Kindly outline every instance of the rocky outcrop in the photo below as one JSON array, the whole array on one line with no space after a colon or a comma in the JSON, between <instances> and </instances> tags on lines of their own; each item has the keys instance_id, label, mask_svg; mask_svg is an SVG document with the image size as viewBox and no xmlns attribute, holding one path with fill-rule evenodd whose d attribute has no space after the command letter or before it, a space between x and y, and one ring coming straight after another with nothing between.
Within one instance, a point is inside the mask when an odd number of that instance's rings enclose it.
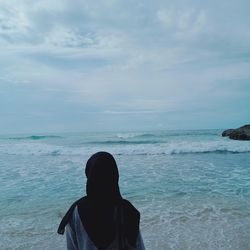
<instances>
[{"instance_id":1,"label":"rocky outcrop","mask_svg":"<svg viewBox=\"0 0 250 250\"><path fill-rule=\"evenodd\" d=\"M231 139L238 140L250 140L250 125L246 125L239 128L235 129L230 129L223 131L222 136L227 136Z\"/></svg>"}]
</instances>

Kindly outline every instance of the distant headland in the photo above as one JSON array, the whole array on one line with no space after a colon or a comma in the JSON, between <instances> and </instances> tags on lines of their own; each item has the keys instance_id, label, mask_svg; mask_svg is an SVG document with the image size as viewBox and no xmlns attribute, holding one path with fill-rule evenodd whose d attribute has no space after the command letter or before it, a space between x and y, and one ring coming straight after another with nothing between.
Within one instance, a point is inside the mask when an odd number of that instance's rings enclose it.
<instances>
[{"instance_id":1,"label":"distant headland","mask_svg":"<svg viewBox=\"0 0 250 250\"><path fill-rule=\"evenodd\" d=\"M227 136L231 139L238 140L250 140L250 124L248 124L236 129L230 129L223 131L222 135L223 137Z\"/></svg>"}]
</instances>

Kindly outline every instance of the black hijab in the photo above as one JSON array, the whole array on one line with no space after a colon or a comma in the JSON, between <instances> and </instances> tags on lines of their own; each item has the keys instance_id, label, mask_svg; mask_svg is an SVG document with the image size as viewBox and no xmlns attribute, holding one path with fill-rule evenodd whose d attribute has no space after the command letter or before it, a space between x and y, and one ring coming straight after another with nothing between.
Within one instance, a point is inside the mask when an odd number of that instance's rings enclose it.
<instances>
[{"instance_id":1,"label":"black hijab","mask_svg":"<svg viewBox=\"0 0 250 250\"><path fill-rule=\"evenodd\" d=\"M98 152L90 157L86 164L85 173L87 178L86 191L88 199L95 203L100 203L104 205L110 205L117 204L122 199L119 188L118 183L119 179L119 175L117 165L112 155L106 152Z\"/></svg>"},{"instance_id":2,"label":"black hijab","mask_svg":"<svg viewBox=\"0 0 250 250\"><path fill-rule=\"evenodd\" d=\"M119 175L117 165L112 155L106 152L98 152L90 157L90 158L87 162L85 172L87 178L86 189L87 196L80 199L74 203L64 217L58 229L58 233L63 234L64 232L64 228L70 219L75 206L77 206L78 212L82 223L88 235L92 241L97 247L99 249L106 249L112 242L118 233L119 243L119 249L126 249L126 242L133 246L135 246L139 230L140 214L129 201L123 199L120 193L118 182L119 182Z\"/></svg>"}]
</instances>

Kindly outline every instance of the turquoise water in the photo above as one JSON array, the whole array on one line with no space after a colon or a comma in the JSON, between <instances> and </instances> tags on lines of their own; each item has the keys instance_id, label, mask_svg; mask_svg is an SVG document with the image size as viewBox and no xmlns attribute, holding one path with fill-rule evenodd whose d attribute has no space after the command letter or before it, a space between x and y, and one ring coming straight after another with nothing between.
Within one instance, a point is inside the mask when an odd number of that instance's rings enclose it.
<instances>
[{"instance_id":1,"label":"turquoise water","mask_svg":"<svg viewBox=\"0 0 250 250\"><path fill-rule=\"evenodd\" d=\"M65 249L65 239L55 233L61 218L73 201L85 194L85 182L84 169L86 161L92 153L102 150L108 151L115 155L120 173L120 185L123 196L131 201L141 212L141 229L145 244L148 249L250 249L250 142L244 141L235 141L220 137L221 130L198 130L194 131L168 131L128 133L86 133L51 135L13 135L0 137L0 178L1 182L0 197L0 249Z\"/></svg>"}]
</instances>

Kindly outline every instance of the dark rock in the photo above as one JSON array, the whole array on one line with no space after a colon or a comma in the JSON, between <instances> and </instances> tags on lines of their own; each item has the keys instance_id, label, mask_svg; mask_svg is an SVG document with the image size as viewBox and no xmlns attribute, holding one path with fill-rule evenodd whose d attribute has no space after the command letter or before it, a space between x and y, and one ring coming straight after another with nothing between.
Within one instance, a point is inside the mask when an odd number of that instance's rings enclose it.
<instances>
[{"instance_id":1,"label":"dark rock","mask_svg":"<svg viewBox=\"0 0 250 250\"><path fill-rule=\"evenodd\" d=\"M222 135L223 137L228 136L235 130L233 129L229 129L224 131L223 131Z\"/></svg>"},{"instance_id":2,"label":"dark rock","mask_svg":"<svg viewBox=\"0 0 250 250\"><path fill-rule=\"evenodd\" d=\"M230 129L223 131L222 136L227 136L231 139L238 140L250 140L250 125L246 125L239 128L235 129Z\"/></svg>"}]
</instances>

